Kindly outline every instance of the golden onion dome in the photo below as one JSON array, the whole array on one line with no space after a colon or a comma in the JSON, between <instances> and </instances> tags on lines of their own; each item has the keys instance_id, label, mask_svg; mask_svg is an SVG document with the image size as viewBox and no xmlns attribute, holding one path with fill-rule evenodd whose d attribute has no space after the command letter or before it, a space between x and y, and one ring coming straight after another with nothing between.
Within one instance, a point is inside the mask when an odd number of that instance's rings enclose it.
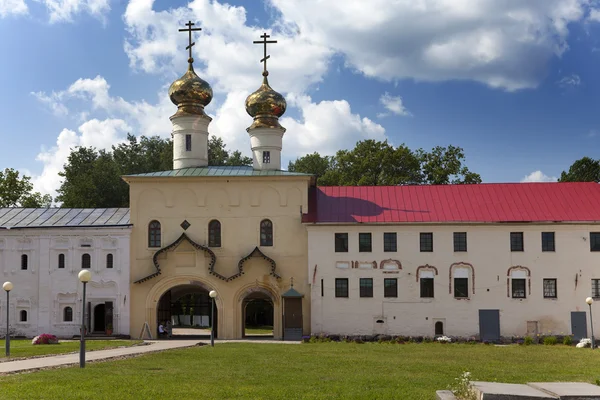
<instances>
[{"instance_id":1,"label":"golden onion dome","mask_svg":"<svg viewBox=\"0 0 600 400\"><path fill-rule=\"evenodd\" d=\"M179 107L175 115L186 114L190 114L205 115L204 111L204 107L208 105L212 100L213 94L211 86L205 81L196 75L190 61L187 72L183 76L172 83L169 89L169 96L172 102Z\"/></svg>"},{"instance_id":2,"label":"golden onion dome","mask_svg":"<svg viewBox=\"0 0 600 400\"><path fill-rule=\"evenodd\" d=\"M286 110L287 104L284 97L269 86L267 78L268 73L263 73L264 77L263 82L259 89L248 96L245 103L247 113L255 119L249 129L264 127L269 128L279 128L283 129L279 123L278 118L282 116Z\"/></svg>"}]
</instances>

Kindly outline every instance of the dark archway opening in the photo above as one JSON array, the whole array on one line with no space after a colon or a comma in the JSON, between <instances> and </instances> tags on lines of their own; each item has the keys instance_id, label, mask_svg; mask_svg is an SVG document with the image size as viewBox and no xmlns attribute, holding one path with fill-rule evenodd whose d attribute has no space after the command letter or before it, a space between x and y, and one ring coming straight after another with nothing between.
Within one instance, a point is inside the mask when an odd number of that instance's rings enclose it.
<instances>
[{"instance_id":1,"label":"dark archway opening","mask_svg":"<svg viewBox=\"0 0 600 400\"><path fill-rule=\"evenodd\" d=\"M257 292L249 295L243 300L243 337L272 338L273 334L274 308L271 298L264 293Z\"/></svg>"},{"instance_id":2,"label":"dark archway opening","mask_svg":"<svg viewBox=\"0 0 600 400\"><path fill-rule=\"evenodd\" d=\"M439 321L438 320L435 324L435 335L444 335L444 331L443 322Z\"/></svg>"},{"instance_id":3,"label":"dark archway opening","mask_svg":"<svg viewBox=\"0 0 600 400\"><path fill-rule=\"evenodd\" d=\"M99 304L94 307L94 321L93 332L96 333L104 333L106 328L105 323L105 304Z\"/></svg>"},{"instance_id":4,"label":"dark archway opening","mask_svg":"<svg viewBox=\"0 0 600 400\"><path fill-rule=\"evenodd\" d=\"M158 325L162 323L170 333L169 337L180 339L203 338L209 338L211 333L212 326L214 325L215 331L215 338L218 338L217 325L217 308L215 304L213 317L211 311L212 300L209 296L209 291L202 286L189 284L177 286L164 293L159 301L157 311L157 324L154 336L158 336Z\"/></svg>"}]
</instances>

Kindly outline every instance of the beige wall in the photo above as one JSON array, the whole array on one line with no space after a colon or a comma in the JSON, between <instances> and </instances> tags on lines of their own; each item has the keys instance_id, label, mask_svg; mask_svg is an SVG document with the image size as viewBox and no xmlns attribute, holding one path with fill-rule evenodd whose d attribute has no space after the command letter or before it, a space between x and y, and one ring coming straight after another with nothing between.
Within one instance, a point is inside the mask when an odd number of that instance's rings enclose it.
<instances>
[{"instance_id":1,"label":"beige wall","mask_svg":"<svg viewBox=\"0 0 600 400\"><path fill-rule=\"evenodd\" d=\"M270 294L274 301L275 324L274 336L281 338L282 295L290 286L290 279L294 278L294 288L305 295L303 306L304 332L310 332L310 305L307 275L307 236L305 227L301 223L301 209L307 211L307 193L310 177L271 177L154 178L129 178L132 231L131 240L131 336L138 337L144 322L148 322L154 334L156 326L156 306L161 296L172 287L192 282L217 291L218 325L219 338L229 339L242 337L242 302L247 293L257 289ZM156 271L151 259L157 249L148 249L147 230L148 223L156 218L162 225L162 246L168 246L184 232L180 225L186 219L191 225L185 232L193 241L206 246L208 242L208 222L218 218L222 227L222 248L212 248L217 258L214 270L227 277L238 271L238 262L260 244L259 223L268 217L274 224L274 246L260 248L265 254L276 261L276 271L282 279L271 276L269 263L261 258L253 258L244 264L244 275L228 282L209 274L209 259L203 251L196 250L186 242L160 256L161 275L142 283L134 282Z\"/></svg>"},{"instance_id":2,"label":"beige wall","mask_svg":"<svg viewBox=\"0 0 600 400\"><path fill-rule=\"evenodd\" d=\"M551 224L543 225L414 225L364 225L326 226L307 225L309 249L308 272L312 285L312 333L425 335L433 337L435 321L444 321L446 335L469 336L479 333L478 309L500 309L501 336L522 335L527 334L527 321L538 321L538 333L571 334L570 311L587 311L586 297L591 295L591 279L600 277L600 252L590 252L589 231L600 231L598 225ZM470 263L473 267L475 281L473 294L473 278L468 267L470 295L469 300L458 300L449 292L450 268L454 263ZM513 266L527 267L531 273L531 290L526 299L514 299L507 296L507 272ZM436 267L438 272L434 279L435 297L431 299L420 298L420 288L416 275L418 266L428 265ZM349 232L349 253L334 253L334 232ZM555 231L556 252L541 252L541 231ZM373 249L371 253L358 253L358 232L372 232ZM557 278L557 299L543 299L542 284L544 278ZM374 298L359 298L359 281L360 277L374 279ZM466 232L468 237L468 252L455 253L453 247L453 232ZM398 248L396 253L383 252L383 232L397 232ZM419 249L419 232L433 232L434 252L422 253ZM398 278L398 298L383 298L383 279ZM510 252L510 232L524 232L524 252ZM335 278L349 278L349 298L335 298ZM377 269L337 268L337 262L377 262ZM398 260L403 268L397 272L383 272L382 261L387 259ZM384 324L374 323L378 319L384 319ZM324 292L321 297L321 278Z\"/></svg>"}]
</instances>

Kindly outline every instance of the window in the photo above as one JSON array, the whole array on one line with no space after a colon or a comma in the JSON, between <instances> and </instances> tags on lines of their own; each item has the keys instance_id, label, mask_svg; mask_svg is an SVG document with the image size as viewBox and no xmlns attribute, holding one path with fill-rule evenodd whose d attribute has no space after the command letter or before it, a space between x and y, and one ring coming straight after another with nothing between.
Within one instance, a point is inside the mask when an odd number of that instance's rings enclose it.
<instances>
[{"instance_id":1,"label":"window","mask_svg":"<svg viewBox=\"0 0 600 400\"><path fill-rule=\"evenodd\" d=\"M600 251L600 232L590 232L590 250L594 252L596 251Z\"/></svg>"},{"instance_id":2,"label":"window","mask_svg":"<svg viewBox=\"0 0 600 400\"><path fill-rule=\"evenodd\" d=\"M106 268L108 269L112 269L113 267L113 255L112 253L108 253L106 257Z\"/></svg>"},{"instance_id":3,"label":"window","mask_svg":"<svg viewBox=\"0 0 600 400\"><path fill-rule=\"evenodd\" d=\"M359 252L371 252L372 250L372 242L371 233L359 233Z\"/></svg>"},{"instance_id":4,"label":"window","mask_svg":"<svg viewBox=\"0 0 600 400\"><path fill-rule=\"evenodd\" d=\"M209 222L208 231L209 229L209 235L208 246L211 247L221 247L221 223L217 220L213 220Z\"/></svg>"},{"instance_id":5,"label":"window","mask_svg":"<svg viewBox=\"0 0 600 400\"><path fill-rule=\"evenodd\" d=\"M423 252L433 252L433 233L420 233L420 251Z\"/></svg>"},{"instance_id":6,"label":"window","mask_svg":"<svg viewBox=\"0 0 600 400\"><path fill-rule=\"evenodd\" d=\"M544 298L557 298L557 279L543 279L543 294Z\"/></svg>"},{"instance_id":7,"label":"window","mask_svg":"<svg viewBox=\"0 0 600 400\"><path fill-rule=\"evenodd\" d=\"M348 294L348 279L346 278L336 278L335 283L335 297L345 297L345 298L349 297Z\"/></svg>"},{"instance_id":8,"label":"window","mask_svg":"<svg viewBox=\"0 0 600 400\"><path fill-rule=\"evenodd\" d=\"M266 220L261 221L260 228L260 245L263 246L273 246L273 225L271 221L267 219L264 219Z\"/></svg>"},{"instance_id":9,"label":"window","mask_svg":"<svg viewBox=\"0 0 600 400\"><path fill-rule=\"evenodd\" d=\"M186 151L191 151L192 149L192 139L191 134L186 134Z\"/></svg>"},{"instance_id":10,"label":"window","mask_svg":"<svg viewBox=\"0 0 600 400\"><path fill-rule=\"evenodd\" d=\"M466 252L467 250L467 233L465 232L455 232L453 233L454 245L454 252Z\"/></svg>"},{"instance_id":11,"label":"window","mask_svg":"<svg viewBox=\"0 0 600 400\"><path fill-rule=\"evenodd\" d=\"M58 268L60 269L64 269L65 267L65 255L61 253L61 254L58 255Z\"/></svg>"},{"instance_id":12,"label":"window","mask_svg":"<svg viewBox=\"0 0 600 400\"><path fill-rule=\"evenodd\" d=\"M20 322L27 322L27 311L25 310L21 310L19 314L20 316Z\"/></svg>"},{"instance_id":13,"label":"window","mask_svg":"<svg viewBox=\"0 0 600 400\"><path fill-rule=\"evenodd\" d=\"M592 279L592 297L595 298L600 298L600 279Z\"/></svg>"},{"instance_id":14,"label":"window","mask_svg":"<svg viewBox=\"0 0 600 400\"><path fill-rule=\"evenodd\" d=\"M28 268L28 257L26 254L22 254L21 257L21 270L27 270Z\"/></svg>"},{"instance_id":15,"label":"window","mask_svg":"<svg viewBox=\"0 0 600 400\"><path fill-rule=\"evenodd\" d=\"M423 298L433 298L434 296L434 278L422 278L421 276L420 281L420 297Z\"/></svg>"},{"instance_id":16,"label":"window","mask_svg":"<svg viewBox=\"0 0 600 400\"><path fill-rule=\"evenodd\" d=\"M92 268L91 267L91 258L90 254L86 253L82 255L82 264L81 268L86 269Z\"/></svg>"},{"instance_id":17,"label":"window","mask_svg":"<svg viewBox=\"0 0 600 400\"><path fill-rule=\"evenodd\" d=\"M542 245L542 251L545 252L554 252L555 250L555 233L553 232L543 232L541 233Z\"/></svg>"},{"instance_id":18,"label":"window","mask_svg":"<svg viewBox=\"0 0 600 400\"><path fill-rule=\"evenodd\" d=\"M511 279L512 289L512 298L526 298L526 279L520 278L513 278Z\"/></svg>"},{"instance_id":19,"label":"window","mask_svg":"<svg viewBox=\"0 0 600 400\"><path fill-rule=\"evenodd\" d=\"M514 252L519 252L524 251L523 236L523 232L511 232L510 235L510 241L511 251Z\"/></svg>"},{"instance_id":20,"label":"window","mask_svg":"<svg viewBox=\"0 0 600 400\"><path fill-rule=\"evenodd\" d=\"M65 307L63 311L63 321L66 322L72 322L73 320L73 311L71 307Z\"/></svg>"},{"instance_id":21,"label":"window","mask_svg":"<svg viewBox=\"0 0 600 400\"><path fill-rule=\"evenodd\" d=\"M348 252L348 233L335 233L335 252Z\"/></svg>"},{"instance_id":22,"label":"window","mask_svg":"<svg viewBox=\"0 0 600 400\"><path fill-rule=\"evenodd\" d=\"M154 220L149 223L148 228L148 247L154 248L161 247L161 225L159 221Z\"/></svg>"},{"instance_id":23,"label":"window","mask_svg":"<svg viewBox=\"0 0 600 400\"><path fill-rule=\"evenodd\" d=\"M263 164L270 163L270 151L263 151Z\"/></svg>"},{"instance_id":24,"label":"window","mask_svg":"<svg viewBox=\"0 0 600 400\"><path fill-rule=\"evenodd\" d=\"M384 233L384 252L396 252L397 250L397 235L394 231L393 233Z\"/></svg>"},{"instance_id":25,"label":"window","mask_svg":"<svg viewBox=\"0 0 600 400\"><path fill-rule=\"evenodd\" d=\"M468 298L468 278L463 278L455 277L454 280L454 297L457 298Z\"/></svg>"},{"instance_id":26,"label":"window","mask_svg":"<svg viewBox=\"0 0 600 400\"><path fill-rule=\"evenodd\" d=\"M384 281L384 297L389 298L394 298L398 297L397 282L397 278L385 278Z\"/></svg>"},{"instance_id":27,"label":"window","mask_svg":"<svg viewBox=\"0 0 600 400\"><path fill-rule=\"evenodd\" d=\"M360 297L373 297L373 279L371 278L360 278L359 283L360 293Z\"/></svg>"}]
</instances>

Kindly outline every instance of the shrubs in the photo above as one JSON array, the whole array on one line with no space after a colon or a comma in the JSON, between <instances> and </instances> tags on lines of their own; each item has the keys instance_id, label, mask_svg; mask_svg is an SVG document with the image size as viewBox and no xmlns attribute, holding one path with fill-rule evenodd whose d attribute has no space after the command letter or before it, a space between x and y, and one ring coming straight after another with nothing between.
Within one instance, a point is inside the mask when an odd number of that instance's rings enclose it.
<instances>
[{"instance_id":1,"label":"shrubs","mask_svg":"<svg viewBox=\"0 0 600 400\"><path fill-rule=\"evenodd\" d=\"M544 336L543 343L545 345L556 345L558 342L557 338L554 336L546 336L545 338Z\"/></svg>"},{"instance_id":2,"label":"shrubs","mask_svg":"<svg viewBox=\"0 0 600 400\"><path fill-rule=\"evenodd\" d=\"M572 340L571 336L565 336L563 339L563 345L571 346L572 344Z\"/></svg>"},{"instance_id":3,"label":"shrubs","mask_svg":"<svg viewBox=\"0 0 600 400\"><path fill-rule=\"evenodd\" d=\"M33 338L32 343L33 345L48 344L58 344L59 342L58 338L56 336L49 334L42 334Z\"/></svg>"},{"instance_id":4,"label":"shrubs","mask_svg":"<svg viewBox=\"0 0 600 400\"><path fill-rule=\"evenodd\" d=\"M533 338L529 336L526 336L524 339L523 344L525 345L529 345L533 344Z\"/></svg>"},{"instance_id":5,"label":"shrubs","mask_svg":"<svg viewBox=\"0 0 600 400\"><path fill-rule=\"evenodd\" d=\"M471 381L471 376L470 372L464 372L459 378L455 378L455 383L449 387L449 388L457 399L464 400L477 400L477 393Z\"/></svg>"}]
</instances>

